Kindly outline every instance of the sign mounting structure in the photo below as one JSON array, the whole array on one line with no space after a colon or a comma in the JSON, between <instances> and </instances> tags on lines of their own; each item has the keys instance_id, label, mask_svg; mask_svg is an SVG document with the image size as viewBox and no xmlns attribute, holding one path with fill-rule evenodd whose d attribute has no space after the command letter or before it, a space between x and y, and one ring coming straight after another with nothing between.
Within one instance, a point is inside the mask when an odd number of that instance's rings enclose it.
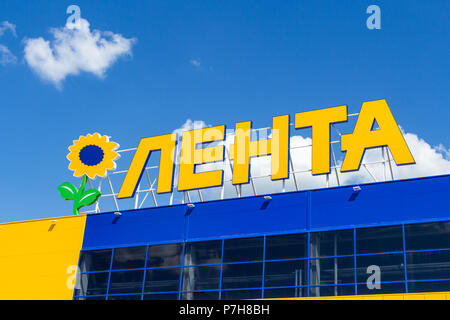
<instances>
[{"instance_id":1,"label":"sign mounting structure","mask_svg":"<svg viewBox=\"0 0 450 320\"><path fill-rule=\"evenodd\" d=\"M397 124L386 101L377 100L363 103L353 133L341 135L341 150L345 155L340 172L349 172L359 170L365 151L372 148L385 147L389 149L397 165L415 164L415 161ZM289 115L273 117L272 138L261 140L251 141L251 122L236 122L234 142L231 146L229 158L233 161L232 184L238 186L250 183L250 158L258 156L271 155L271 179L275 181L289 178L289 148ZM181 140L181 154L178 178L178 191L184 191L223 186L223 170L200 172L195 170L198 165L224 161L224 145L209 147L197 148L203 144L223 142L225 138L225 126L221 125L183 132ZM173 192L177 133L165 135L143 138L140 142L119 192L117 199L130 198L134 196L149 158L154 151L161 151L157 190L158 194ZM330 125L346 122L348 117L347 105L299 113L295 114L295 129L312 128L312 175L330 174ZM376 122L379 128L374 130L372 125Z\"/></svg>"}]
</instances>

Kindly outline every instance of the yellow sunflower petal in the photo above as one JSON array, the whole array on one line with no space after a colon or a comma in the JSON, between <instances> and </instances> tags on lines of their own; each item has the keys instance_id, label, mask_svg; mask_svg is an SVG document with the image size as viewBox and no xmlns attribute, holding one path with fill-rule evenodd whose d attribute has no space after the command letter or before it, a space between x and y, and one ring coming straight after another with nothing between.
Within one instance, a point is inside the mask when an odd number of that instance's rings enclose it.
<instances>
[{"instance_id":1,"label":"yellow sunflower petal","mask_svg":"<svg viewBox=\"0 0 450 320\"><path fill-rule=\"evenodd\" d=\"M74 140L73 144L69 148L70 153L66 157L70 161L69 168L70 170L74 171L74 176L80 177L85 174L90 178L94 179L98 176L102 177L106 176L108 170L114 170L116 167L114 160L118 159L120 156L115 150L120 147L117 143L110 141L108 136L101 136L99 133L89 134L85 136L80 136L79 140ZM80 160L80 153L82 149L88 145L92 145L98 147L103 151L103 157L100 162L94 165L85 164L81 158Z\"/></svg>"}]
</instances>

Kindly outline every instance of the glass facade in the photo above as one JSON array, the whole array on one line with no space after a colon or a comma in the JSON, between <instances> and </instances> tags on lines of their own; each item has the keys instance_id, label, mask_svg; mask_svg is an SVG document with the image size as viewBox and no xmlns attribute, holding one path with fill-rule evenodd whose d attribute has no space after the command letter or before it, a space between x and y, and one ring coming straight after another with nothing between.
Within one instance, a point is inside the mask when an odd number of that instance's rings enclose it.
<instances>
[{"instance_id":1,"label":"glass facade","mask_svg":"<svg viewBox=\"0 0 450 320\"><path fill-rule=\"evenodd\" d=\"M75 290L75 299L142 299L146 300L239 299L328 296L450 291L450 221L428 223L301 233L216 240L82 251L79 260L80 272Z\"/></svg>"}]
</instances>

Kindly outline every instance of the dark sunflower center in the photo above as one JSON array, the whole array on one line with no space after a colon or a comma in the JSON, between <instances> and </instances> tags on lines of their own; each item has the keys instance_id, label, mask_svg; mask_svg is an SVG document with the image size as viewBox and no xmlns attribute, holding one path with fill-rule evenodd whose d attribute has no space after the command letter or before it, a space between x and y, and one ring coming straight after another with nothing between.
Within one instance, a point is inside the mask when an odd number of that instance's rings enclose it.
<instances>
[{"instance_id":1,"label":"dark sunflower center","mask_svg":"<svg viewBox=\"0 0 450 320\"><path fill-rule=\"evenodd\" d=\"M88 166L93 166L97 165L102 162L103 158L104 158L104 154L103 150L99 147L95 145L87 145L80 150L79 155L80 161L84 164Z\"/></svg>"}]
</instances>

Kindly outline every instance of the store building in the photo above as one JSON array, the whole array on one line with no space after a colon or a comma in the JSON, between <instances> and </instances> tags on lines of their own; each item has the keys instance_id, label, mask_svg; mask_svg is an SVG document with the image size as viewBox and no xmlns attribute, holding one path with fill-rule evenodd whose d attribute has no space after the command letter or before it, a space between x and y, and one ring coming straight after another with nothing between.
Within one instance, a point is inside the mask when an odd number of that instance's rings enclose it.
<instances>
[{"instance_id":1,"label":"store building","mask_svg":"<svg viewBox=\"0 0 450 320\"><path fill-rule=\"evenodd\" d=\"M284 193L135 210L85 215L0 225L0 284L0 298L7 299L201 299L231 299L340 297L353 298L394 294L398 297L425 297L432 293L445 298L450 290L450 175Z\"/></svg>"}]
</instances>

